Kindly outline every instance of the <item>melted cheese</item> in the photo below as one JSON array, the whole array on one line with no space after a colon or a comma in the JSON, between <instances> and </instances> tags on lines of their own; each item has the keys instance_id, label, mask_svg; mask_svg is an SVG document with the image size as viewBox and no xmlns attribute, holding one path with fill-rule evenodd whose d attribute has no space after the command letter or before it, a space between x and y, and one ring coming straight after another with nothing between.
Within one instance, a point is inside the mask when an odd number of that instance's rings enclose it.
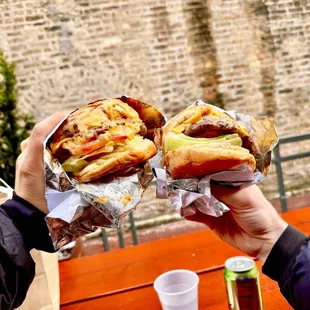
<instances>
[{"instance_id":1,"label":"melted cheese","mask_svg":"<svg viewBox=\"0 0 310 310\"><path fill-rule=\"evenodd\" d=\"M201 111L200 111L194 115L183 122L183 124L193 124L199 122L202 118Z\"/></svg>"},{"instance_id":2,"label":"melted cheese","mask_svg":"<svg viewBox=\"0 0 310 310\"><path fill-rule=\"evenodd\" d=\"M202 120L203 118L203 116L208 115L216 116L220 117L222 115L220 112L213 109L203 109L205 110L200 110L195 113L194 115L187 119L181 124L172 129L172 133L173 132L177 134L183 133L191 124L196 124Z\"/></svg>"},{"instance_id":3,"label":"melted cheese","mask_svg":"<svg viewBox=\"0 0 310 310\"><path fill-rule=\"evenodd\" d=\"M177 134L179 134L185 131L191 124L182 124L177 126L171 131Z\"/></svg>"},{"instance_id":4,"label":"melted cheese","mask_svg":"<svg viewBox=\"0 0 310 310\"><path fill-rule=\"evenodd\" d=\"M57 148L61 145L70 152L72 156L66 160L63 164L66 171L77 172L82 170L90 162L86 160L93 156L100 156L100 161L102 162L114 157L116 153L127 151L133 147L132 142L136 145L140 143L143 139L139 134L141 127L143 123L136 111L128 105L119 100L112 100L103 104L95 103L75 111L68 119L66 124L62 129L63 133L67 130L75 134L73 137L64 139L56 144Z\"/></svg>"}]
</instances>

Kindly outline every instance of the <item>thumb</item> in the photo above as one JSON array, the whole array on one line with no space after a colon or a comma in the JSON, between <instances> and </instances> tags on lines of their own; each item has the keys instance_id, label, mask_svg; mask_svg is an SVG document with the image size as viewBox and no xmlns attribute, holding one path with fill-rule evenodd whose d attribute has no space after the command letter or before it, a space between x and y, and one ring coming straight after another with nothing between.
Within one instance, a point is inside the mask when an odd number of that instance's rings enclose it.
<instances>
[{"instance_id":1,"label":"thumb","mask_svg":"<svg viewBox=\"0 0 310 310\"><path fill-rule=\"evenodd\" d=\"M261 191L257 185L252 185L248 187L242 189L233 187L227 187L216 184L212 184L211 191L214 196L220 201L227 205L230 209L236 211L240 209L248 209L258 204L262 201L266 201L266 199Z\"/></svg>"},{"instance_id":2,"label":"thumb","mask_svg":"<svg viewBox=\"0 0 310 310\"><path fill-rule=\"evenodd\" d=\"M48 135L59 122L64 119L64 118L66 114L63 112L58 112L40 122L36 124L32 131L30 136L27 141L27 149L30 149L31 151L32 152L40 154L40 156L43 151L43 143L45 139Z\"/></svg>"}]
</instances>

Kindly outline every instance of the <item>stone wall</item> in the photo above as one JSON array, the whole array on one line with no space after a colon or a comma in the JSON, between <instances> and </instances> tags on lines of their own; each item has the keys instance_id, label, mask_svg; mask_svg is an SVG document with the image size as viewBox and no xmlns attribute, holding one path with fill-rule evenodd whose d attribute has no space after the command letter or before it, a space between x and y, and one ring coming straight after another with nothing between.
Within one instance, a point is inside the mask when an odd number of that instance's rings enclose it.
<instances>
[{"instance_id":1,"label":"stone wall","mask_svg":"<svg viewBox=\"0 0 310 310\"><path fill-rule=\"evenodd\" d=\"M102 0L0 0L0 47L10 59L17 62L17 74L20 109L33 113L38 121L58 110L69 110L96 99L126 94L157 105L169 117L197 99L202 99L229 109L236 109L241 112L266 115L274 119L281 136L306 132L310 130L310 0L129 0L120 1ZM286 182L294 183L298 178L296 174L308 180L309 174L309 163L285 163ZM309 142L292 145L283 149L284 153L308 149ZM274 174L270 179L275 181Z\"/></svg>"},{"instance_id":2,"label":"stone wall","mask_svg":"<svg viewBox=\"0 0 310 310\"><path fill-rule=\"evenodd\" d=\"M310 65L310 1L266 0L221 0L161 0L153 1L132 0L118 1L96 0L49 0L33 1L0 0L0 26L1 34L0 47L10 59L16 61L20 106L40 119L60 109L70 109L100 97L114 96L123 93L154 103L170 116L197 99L204 99L229 109L236 109L242 112L267 115L275 118L280 135L304 132L310 128L310 118L304 117L305 111L310 112Z\"/></svg>"}]
</instances>

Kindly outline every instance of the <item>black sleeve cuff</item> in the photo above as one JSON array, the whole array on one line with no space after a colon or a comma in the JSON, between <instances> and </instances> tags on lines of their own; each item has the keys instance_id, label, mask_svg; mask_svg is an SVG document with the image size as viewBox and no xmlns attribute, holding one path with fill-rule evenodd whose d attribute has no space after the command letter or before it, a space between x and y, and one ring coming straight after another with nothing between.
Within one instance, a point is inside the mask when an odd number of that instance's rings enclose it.
<instances>
[{"instance_id":1,"label":"black sleeve cuff","mask_svg":"<svg viewBox=\"0 0 310 310\"><path fill-rule=\"evenodd\" d=\"M273 247L267 259L262 268L263 273L272 279L279 282L286 277L286 273L290 270L294 262L294 259L297 254L302 246L307 240L307 236L290 225L289 224L276 243Z\"/></svg>"},{"instance_id":2,"label":"black sleeve cuff","mask_svg":"<svg viewBox=\"0 0 310 310\"><path fill-rule=\"evenodd\" d=\"M45 220L45 214L41 211L36 208L31 204L14 193L12 199L6 201L1 207L7 213L22 236L26 247L29 251L34 248L40 250L48 252L55 252L49 233Z\"/></svg>"}]
</instances>

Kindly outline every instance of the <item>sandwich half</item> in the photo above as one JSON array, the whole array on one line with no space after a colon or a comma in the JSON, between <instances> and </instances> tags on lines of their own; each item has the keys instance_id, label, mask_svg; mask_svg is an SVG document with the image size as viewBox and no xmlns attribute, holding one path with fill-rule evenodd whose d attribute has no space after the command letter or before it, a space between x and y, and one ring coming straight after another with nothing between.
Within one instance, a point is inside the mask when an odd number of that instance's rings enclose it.
<instances>
[{"instance_id":1,"label":"sandwich half","mask_svg":"<svg viewBox=\"0 0 310 310\"><path fill-rule=\"evenodd\" d=\"M155 130L163 126L165 122L163 115L153 106L128 97L124 97L100 100L89 104L74 111L61 125L52 136L49 141L49 147L52 153L60 162L64 170L79 182L82 183L89 182L127 168L144 163L158 152L153 140Z\"/></svg>"},{"instance_id":2,"label":"sandwich half","mask_svg":"<svg viewBox=\"0 0 310 310\"><path fill-rule=\"evenodd\" d=\"M169 121L164 127L162 131L162 137L163 163L174 179L187 178L198 178L213 173L221 171L230 170L246 164L252 172L256 169L255 150L252 139L244 126L230 115L211 105L198 105L192 106L182 111Z\"/></svg>"}]
</instances>

